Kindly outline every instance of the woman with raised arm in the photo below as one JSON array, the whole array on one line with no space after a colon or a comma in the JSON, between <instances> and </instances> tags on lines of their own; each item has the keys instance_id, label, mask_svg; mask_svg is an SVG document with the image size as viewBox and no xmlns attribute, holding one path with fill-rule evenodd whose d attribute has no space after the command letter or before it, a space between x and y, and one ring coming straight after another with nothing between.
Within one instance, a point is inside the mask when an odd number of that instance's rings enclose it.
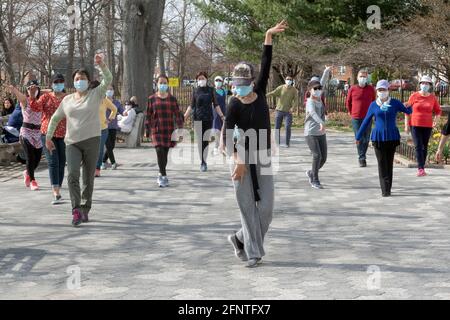
<instances>
[{"instance_id":1,"label":"woman with raised arm","mask_svg":"<svg viewBox=\"0 0 450 320\"><path fill-rule=\"evenodd\" d=\"M10 92L16 96L22 109L23 123L20 132L19 139L26 155L26 169L23 174L25 186L33 191L39 190L39 186L35 178L35 171L39 165L42 155L43 147L40 130L41 129L42 105L39 101L41 91L38 82L35 80L30 80L27 84L27 89L26 94L22 94L18 89L13 86L9 86Z\"/></svg>"},{"instance_id":2,"label":"woman with raised arm","mask_svg":"<svg viewBox=\"0 0 450 320\"><path fill-rule=\"evenodd\" d=\"M356 144L360 143L369 125L373 124L371 119L375 118L375 127L372 131L371 137L378 163L380 185L383 197L390 197L393 180L393 166L396 149L400 144L400 134L397 125L397 114L401 112L410 115L413 111L411 107L406 107L397 99L390 98L389 93L389 82L386 80L380 80L377 84L376 89L377 93L377 97L376 101L372 102L370 106L367 114L356 135Z\"/></svg>"},{"instance_id":3,"label":"woman with raised arm","mask_svg":"<svg viewBox=\"0 0 450 320\"><path fill-rule=\"evenodd\" d=\"M244 62L239 63L235 68L233 74L233 84L235 88L236 96L231 99L227 109L224 137L227 153L232 158L231 171L237 200L241 214L242 228L236 233L228 237L228 241L233 245L236 256L247 263L247 267L255 267L261 262L264 255L264 239L272 219L274 203L274 184L270 161L271 147L271 127L269 109L266 99L266 91L270 72L272 57L272 38L274 34L284 32L287 27L287 22L283 21L267 31L259 76L255 80L255 71L251 64ZM236 125L241 134L234 134ZM234 140L235 136L239 137L235 146Z\"/></svg>"},{"instance_id":4,"label":"woman with raised arm","mask_svg":"<svg viewBox=\"0 0 450 320\"><path fill-rule=\"evenodd\" d=\"M83 222L89 222L88 215L91 209L96 165L99 153L100 139L101 134L99 110L106 93L108 87L112 81L112 75L105 63L102 55L98 54L95 57L95 63L100 68L103 75L103 79L100 85L93 89L89 89L90 75L88 71L83 69L76 70L73 74L74 85L77 92L65 97L56 111L51 120L48 129L46 140L46 145L50 153L55 147L52 140L54 133L60 121L66 118L67 128L65 139L66 145L66 154L68 170L68 182L72 205L72 214L73 216L72 225L76 227ZM80 169L83 168L83 174L82 179L83 185L81 191L80 184Z\"/></svg>"}]
</instances>

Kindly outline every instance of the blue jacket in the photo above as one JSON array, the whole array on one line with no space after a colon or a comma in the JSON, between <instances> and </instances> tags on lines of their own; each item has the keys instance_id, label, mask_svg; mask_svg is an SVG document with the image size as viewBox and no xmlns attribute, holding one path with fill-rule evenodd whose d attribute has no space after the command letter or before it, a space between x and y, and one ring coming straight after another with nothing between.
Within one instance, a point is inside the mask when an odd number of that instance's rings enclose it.
<instances>
[{"instance_id":1,"label":"blue jacket","mask_svg":"<svg viewBox=\"0 0 450 320\"><path fill-rule=\"evenodd\" d=\"M123 115L124 109L120 102L119 101L114 99L113 102L113 103L117 108L118 109L117 114L118 115ZM116 117L116 118L109 123L108 128L109 129L114 129L118 130L119 128L117 119L117 115ZM111 112L108 108L106 111L106 118L109 118Z\"/></svg>"},{"instance_id":2,"label":"blue jacket","mask_svg":"<svg viewBox=\"0 0 450 320\"><path fill-rule=\"evenodd\" d=\"M17 104L14 110L10 116L9 117L7 124L7 126L10 126L15 128L18 130L20 130L22 126L23 122L23 118L22 111L20 104Z\"/></svg>"},{"instance_id":3,"label":"blue jacket","mask_svg":"<svg viewBox=\"0 0 450 320\"><path fill-rule=\"evenodd\" d=\"M399 100L391 99L386 106L386 112L374 101L370 106L367 114L356 136L356 140L359 141L362 139L362 135L366 132L367 128L371 123L372 118L375 117L375 127L372 131L371 138L372 141L380 142L389 141L400 141L400 133L396 125L397 113L402 112L408 114L412 113L412 107L406 108Z\"/></svg>"}]
</instances>

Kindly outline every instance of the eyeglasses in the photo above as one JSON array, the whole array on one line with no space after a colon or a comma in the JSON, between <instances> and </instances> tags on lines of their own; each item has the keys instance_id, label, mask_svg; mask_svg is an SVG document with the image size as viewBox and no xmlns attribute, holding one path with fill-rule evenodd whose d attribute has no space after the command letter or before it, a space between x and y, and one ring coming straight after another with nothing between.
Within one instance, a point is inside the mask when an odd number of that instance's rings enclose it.
<instances>
[{"instance_id":1,"label":"eyeglasses","mask_svg":"<svg viewBox=\"0 0 450 320\"><path fill-rule=\"evenodd\" d=\"M317 87L312 88L316 91L319 90L322 90L324 88L321 86Z\"/></svg>"}]
</instances>

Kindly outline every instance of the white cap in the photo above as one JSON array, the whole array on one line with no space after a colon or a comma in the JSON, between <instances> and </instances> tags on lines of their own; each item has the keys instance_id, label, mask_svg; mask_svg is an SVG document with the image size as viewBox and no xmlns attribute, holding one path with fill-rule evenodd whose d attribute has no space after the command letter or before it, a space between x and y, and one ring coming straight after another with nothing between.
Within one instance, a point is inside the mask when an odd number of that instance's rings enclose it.
<instances>
[{"instance_id":1,"label":"white cap","mask_svg":"<svg viewBox=\"0 0 450 320\"><path fill-rule=\"evenodd\" d=\"M389 82L386 80L381 80L377 82L376 90L380 89L384 89L388 90L389 88Z\"/></svg>"},{"instance_id":2,"label":"white cap","mask_svg":"<svg viewBox=\"0 0 450 320\"><path fill-rule=\"evenodd\" d=\"M422 76L419 83L427 82L428 83L433 84L433 82L430 76L423 75L425 76Z\"/></svg>"},{"instance_id":3,"label":"white cap","mask_svg":"<svg viewBox=\"0 0 450 320\"><path fill-rule=\"evenodd\" d=\"M220 76L216 76L214 81L219 81L223 82L223 78Z\"/></svg>"}]
</instances>

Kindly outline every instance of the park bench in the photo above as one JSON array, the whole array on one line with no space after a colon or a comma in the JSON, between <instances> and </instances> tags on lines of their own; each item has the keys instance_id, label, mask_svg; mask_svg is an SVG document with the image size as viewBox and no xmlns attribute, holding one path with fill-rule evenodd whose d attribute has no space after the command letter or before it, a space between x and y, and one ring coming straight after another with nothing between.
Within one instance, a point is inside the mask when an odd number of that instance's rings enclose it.
<instances>
[{"instance_id":1,"label":"park bench","mask_svg":"<svg viewBox=\"0 0 450 320\"><path fill-rule=\"evenodd\" d=\"M22 151L22 147L19 142L9 144L5 144L0 142L0 165L8 165L12 162L16 161L17 157L18 154ZM4 117L0 117L0 133L6 124L8 120L8 116Z\"/></svg>"},{"instance_id":2,"label":"park bench","mask_svg":"<svg viewBox=\"0 0 450 320\"><path fill-rule=\"evenodd\" d=\"M123 133L125 132L118 131L117 136L117 138L124 140L125 146L128 148L135 148L140 146L141 142L141 135L144 124L144 113L139 113L138 115L137 113L132 129L132 131L128 133Z\"/></svg>"}]
</instances>

